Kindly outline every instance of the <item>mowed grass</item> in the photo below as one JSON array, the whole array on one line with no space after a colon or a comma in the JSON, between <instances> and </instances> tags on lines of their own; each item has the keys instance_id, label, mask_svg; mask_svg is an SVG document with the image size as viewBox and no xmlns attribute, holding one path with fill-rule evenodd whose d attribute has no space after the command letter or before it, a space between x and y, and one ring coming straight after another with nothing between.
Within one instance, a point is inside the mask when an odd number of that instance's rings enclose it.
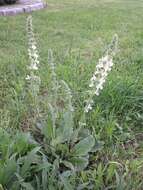
<instances>
[{"instance_id":1,"label":"mowed grass","mask_svg":"<svg viewBox=\"0 0 143 190\"><path fill-rule=\"evenodd\" d=\"M143 146L142 142L143 138L143 68L143 16L142 12L143 8L143 0L136 1L132 0L89 0L49 0L47 9L32 13L36 37L38 44L41 59L40 76L42 80L41 93L47 90L50 83L49 70L47 62L48 53L48 49L53 49L54 53L57 74L59 78L65 80L69 85L72 90L76 116L75 120L78 120L83 109L83 101L86 95L89 80L95 68L96 63L103 53L115 33L119 35L119 43L118 52L114 60L115 65L100 96L95 98L95 106L93 112L88 115L88 127L94 129L97 139L104 142L104 147L94 160L101 163L100 171L107 161L117 161L125 166L133 172L133 176L124 176L132 183L129 189L142 189L142 174L141 170L142 166ZM27 74L27 66L29 63L27 51L26 22L27 14L11 17L0 17L0 106L1 116L0 127L19 129L23 118L26 112L26 107L24 99L25 95L21 95L25 86L25 78ZM97 185L95 189L102 189L104 186ZM83 176L83 182L86 182L86 180ZM94 176L89 174L92 179ZM95 179L100 181L102 179Z\"/></svg>"}]
</instances>

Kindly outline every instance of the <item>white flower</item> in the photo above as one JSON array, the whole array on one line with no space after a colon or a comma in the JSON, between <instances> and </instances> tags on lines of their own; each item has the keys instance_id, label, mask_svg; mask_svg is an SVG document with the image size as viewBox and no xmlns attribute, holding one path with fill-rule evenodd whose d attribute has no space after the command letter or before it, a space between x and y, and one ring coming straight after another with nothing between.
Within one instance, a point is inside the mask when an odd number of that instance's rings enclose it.
<instances>
[{"instance_id":1,"label":"white flower","mask_svg":"<svg viewBox=\"0 0 143 190\"><path fill-rule=\"evenodd\" d=\"M35 50L37 49L35 44L32 44L31 47L34 51Z\"/></svg>"},{"instance_id":2,"label":"white flower","mask_svg":"<svg viewBox=\"0 0 143 190\"><path fill-rule=\"evenodd\" d=\"M89 85L90 88L94 87L94 82L91 82Z\"/></svg>"},{"instance_id":3,"label":"white flower","mask_svg":"<svg viewBox=\"0 0 143 190\"><path fill-rule=\"evenodd\" d=\"M113 62L112 57L110 57L107 53L107 55L101 58L98 63L96 67L96 70L90 80L89 86L91 89L89 95L90 93L90 96L96 95L98 96L100 95L100 91L103 90L103 86L105 82L109 72L111 71L113 64ZM94 103L90 101L92 100L88 101L87 102L85 109L85 112L90 112L88 111L92 110L92 104Z\"/></svg>"},{"instance_id":4,"label":"white flower","mask_svg":"<svg viewBox=\"0 0 143 190\"><path fill-rule=\"evenodd\" d=\"M33 54L33 57L37 60L39 57L37 53L35 51Z\"/></svg>"},{"instance_id":5,"label":"white flower","mask_svg":"<svg viewBox=\"0 0 143 190\"><path fill-rule=\"evenodd\" d=\"M92 111L92 107L91 104L88 104L85 108L85 112L88 113L91 109Z\"/></svg>"},{"instance_id":6,"label":"white flower","mask_svg":"<svg viewBox=\"0 0 143 190\"><path fill-rule=\"evenodd\" d=\"M103 86L106 80L107 75L108 77L108 72L111 71L112 65L113 67L113 62L111 57L108 55L105 56L100 59L99 58L99 62L96 67L96 70L93 75L91 79L90 78L90 82L89 87L91 88L95 88L95 94L98 95L99 95L101 89L102 91L103 87Z\"/></svg>"},{"instance_id":7,"label":"white flower","mask_svg":"<svg viewBox=\"0 0 143 190\"><path fill-rule=\"evenodd\" d=\"M115 55L117 48L118 37L119 36L115 35L107 51L105 56L99 59L97 66L96 64L96 69L91 78L90 81L89 85L90 89L88 92L89 97L86 101L86 105L84 109L84 112L88 113L91 109L92 111L93 103L93 99L94 95L99 96L101 91L102 89L103 91L104 84L106 81L108 75L112 68L113 64L113 58L111 58Z\"/></svg>"},{"instance_id":8,"label":"white flower","mask_svg":"<svg viewBox=\"0 0 143 190\"><path fill-rule=\"evenodd\" d=\"M28 74L25 79L28 80L32 79L31 78Z\"/></svg>"},{"instance_id":9,"label":"white flower","mask_svg":"<svg viewBox=\"0 0 143 190\"><path fill-rule=\"evenodd\" d=\"M86 125L86 123L84 122L79 121L79 126L81 127L85 127Z\"/></svg>"},{"instance_id":10,"label":"white flower","mask_svg":"<svg viewBox=\"0 0 143 190\"><path fill-rule=\"evenodd\" d=\"M32 76L28 75L27 75L25 79L31 81L29 80L34 81L40 82L41 81L40 77L39 77L35 75L30 75Z\"/></svg>"},{"instance_id":11,"label":"white flower","mask_svg":"<svg viewBox=\"0 0 143 190\"><path fill-rule=\"evenodd\" d=\"M38 70L38 68L37 64L31 64L28 68L31 70Z\"/></svg>"},{"instance_id":12,"label":"white flower","mask_svg":"<svg viewBox=\"0 0 143 190\"><path fill-rule=\"evenodd\" d=\"M96 97L97 96L99 96L99 91L97 89L95 92Z\"/></svg>"}]
</instances>

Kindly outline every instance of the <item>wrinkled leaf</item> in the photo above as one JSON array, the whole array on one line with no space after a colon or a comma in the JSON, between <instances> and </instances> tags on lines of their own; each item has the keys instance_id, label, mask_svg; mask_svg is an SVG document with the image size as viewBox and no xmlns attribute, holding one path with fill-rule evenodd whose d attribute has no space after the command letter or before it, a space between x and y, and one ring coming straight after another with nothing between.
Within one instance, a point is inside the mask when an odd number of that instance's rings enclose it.
<instances>
[{"instance_id":1,"label":"wrinkled leaf","mask_svg":"<svg viewBox=\"0 0 143 190\"><path fill-rule=\"evenodd\" d=\"M72 163L67 161L62 161L63 164L68 168L72 170L74 170L74 167Z\"/></svg>"},{"instance_id":2,"label":"wrinkled leaf","mask_svg":"<svg viewBox=\"0 0 143 190\"><path fill-rule=\"evenodd\" d=\"M44 136L48 139L53 137L53 130L52 123L50 119L49 118L47 122L42 129L42 132Z\"/></svg>"},{"instance_id":3,"label":"wrinkled leaf","mask_svg":"<svg viewBox=\"0 0 143 190\"><path fill-rule=\"evenodd\" d=\"M56 146L57 144L67 142L65 141L70 141L71 136L73 133L73 119L72 112L69 111L69 112L64 113L63 116L62 121L60 127L56 129L56 138L52 140L52 146Z\"/></svg>"},{"instance_id":4,"label":"wrinkled leaf","mask_svg":"<svg viewBox=\"0 0 143 190\"><path fill-rule=\"evenodd\" d=\"M58 131L57 132L57 136L61 136L61 138L63 142L68 141L69 141L73 132L73 117L72 112L68 111L69 112L64 113L62 123L61 121L61 125Z\"/></svg>"},{"instance_id":5,"label":"wrinkled leaf","mask_svg":"<svg viewBox=\"0 0 143 190\"><path fill-rule=\"evenodd\" d=\"M15 137L15 140L13 146L14 150L20 154L24 154L30 147L35 147L33 146L37 144L36 143L30 134L31 133L17 133Z\"/></svg>"},{"instance_id":6,"label":"wrinkled leaf","mask_svg":"<svg viewBox=\"0 0 143 190\"><path fill-rule=\"evenodd\" d=\"M12 159L8 159L3 166L3 168L1 165L0 172L0 182L4 185L9 185L10 183L10 186L12 182L14 177L14 173L16 172L17 168L17 164L15 160L14 159L10 160Z\"/></svg>"},{"instance_id":7,"label":"wrinkled leaf","mask_svg":"<svg viewBox=\"0 0 143 190\"><path fill-rule=\"evenodd\" d=\"M24 182L20 184L22 185L21 186L25 188L25 190L34 190L34 189L30 183L26 183Z\"/></svg>"},{"instance_id":8,"label":"wrinkled leaf","mask_svg":"<svg viewBox=\"0 0 143 190\"><path fill-rule=\"evenodd\" d=\"M89 136L85 138L75 145L72 151L73 156L84 156L88 154L88 152L90 152L93 147L95 143L95 140L93 136L91 135L89 135Z\"/></svg>"},{"instance_id":9,"label":"wrinkled leaf","mask_svg":"<svg viewBox=\"0 0 143 190\"><path fill-rule=\"evenodd\" d=\"M29 153L28 154L25 158L24 160L24 164L21 169L21 176L24 177L26 176L28 171L30 171L30 168L31 164L37 162L38 158L37 152L41 149L41 147L37 147L35 148Z\"/></svg>"},{"instance_id":10,"label":"wrinkled leaf","mask_svg":"<svg viewBox=\"0 0 143 190\"><path fill-rule=\"evenodd\" d=\"M80 157L74 157L70 159L70 161L73 165L76 171L82 171L83 170L87 167L88 163L88 158Z\"/></svg>"},{"instance_id":11,"label":"wrinkled leaf","mask_svg":"<svg viewBox=\"0 0 143 190\"><path fill-rule=\"evenodd\" d=\"M92 149L91 152L95 152L99 151L103 148L104 142L102 141L96 141L95 144Z\"/></svg>"}]
</instances>

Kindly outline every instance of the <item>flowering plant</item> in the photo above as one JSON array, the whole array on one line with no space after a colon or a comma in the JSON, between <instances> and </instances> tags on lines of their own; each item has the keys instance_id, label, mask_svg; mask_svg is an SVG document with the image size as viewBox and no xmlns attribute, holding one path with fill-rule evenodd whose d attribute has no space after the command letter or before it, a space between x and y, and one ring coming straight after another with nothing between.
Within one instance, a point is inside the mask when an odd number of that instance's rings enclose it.
<instances>
[{"instance_id":1,"label":"flowering plant","mask_svg":"<svg viewBox=\"0 0 143 190\"><path fill-rule=\"evenodd\" d=\"M30 134L29 130L26 132L19 132L16 134L12 133L12 135L8 133L3 129L0 130L0 151L1 155L0 164L0 189L8 189L15 190L24 189L31 190L38 189L36 190L44 189L42 190L51 189L57 190L64 189L70 190L77 189L88 189L95 188L89 183L83 183L84 174L84 170L90 167L94 158L94 154L97 150L101 150L103 144L95 138L95 136L90 130L86 129L86 122L79 121L79 125L75 122L74 107L71 100L73 99L71 90L66 82L58 79L55 70L55 62L52 49L48 51L48 62L50 70L51 82L51 90L49 87L49 93L43 97L41 93L40 86L42 83L39 73L40 64L38 51L32 24L32 18L30 15L27 20L28 46L28 52L30 63L27 67L28 73L25 78L28 88L27 92L29 100L30 114L30 119L34 121L32 126L34 126ZM110 71L113 65L113 56L115 55L117 42L117 37L116 34L111 44L108 48L104 56L100 59L90 80L89 87L88 96L85 107L83 111L83 115L88 114L89 111L93 109L94 99L93 101L95 95L99 95ZM102 169L100 163L97 172L101 177ZM63 104L59 106L60 96L60 92L63 96L62 98ZM109 172L110 180L112 177L112 167ZM80 174L82 178L77 178ZM75 175L77 179L75 181Z\"/></svg>"},{"instance_id":2,"label":"flowering plant","mask_svg":"<svg viewBox=\"0 0 143 190\"><path fill-rule=\"evenodd\" d=\"M116 35L114 35L113 39L104 56L100 59L99 60L97 66L96 64L96 69L91 78L90 81L89 85L90 89L88 92L89 92L89 96L87 100L86 99L86 103L85 110L84 110L87 114L92 108L94 103L93 99L94 95L99 96L99 95L102 89L103 91L104 84L106 81L107 77L113 66L113 57L115 54L117 50L118 36Z\"/></svg>"}]
</instances>

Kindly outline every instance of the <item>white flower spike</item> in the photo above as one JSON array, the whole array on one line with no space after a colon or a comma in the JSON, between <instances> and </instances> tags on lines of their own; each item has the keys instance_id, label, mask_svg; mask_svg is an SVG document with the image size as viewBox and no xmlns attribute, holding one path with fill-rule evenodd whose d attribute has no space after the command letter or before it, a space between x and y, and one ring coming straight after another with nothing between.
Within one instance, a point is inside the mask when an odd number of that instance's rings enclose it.
<instances>
[{"instance_id":1,"label":"white flower spike","mask_svg":"<svg viewBox=\"0 0 143 190\"><path fill-rule=\"evenodd\" d=\"M94 104L93 99L94 95L99 96L101 91L102 89L103 91L104 84L106 81L107 77L113 66L113 57L115 54L117 49L118 37L119 36L115 35L112 41L112 42L108 48L106 52L105 56L104 56L100 59L99 60L98 64L96 65L96 69L92 76L90 80L89 86L90 88L89 93L89 97L86 101L85 112L87 113L92 110L93 102Z\"/></svg>"}]
</instances>

